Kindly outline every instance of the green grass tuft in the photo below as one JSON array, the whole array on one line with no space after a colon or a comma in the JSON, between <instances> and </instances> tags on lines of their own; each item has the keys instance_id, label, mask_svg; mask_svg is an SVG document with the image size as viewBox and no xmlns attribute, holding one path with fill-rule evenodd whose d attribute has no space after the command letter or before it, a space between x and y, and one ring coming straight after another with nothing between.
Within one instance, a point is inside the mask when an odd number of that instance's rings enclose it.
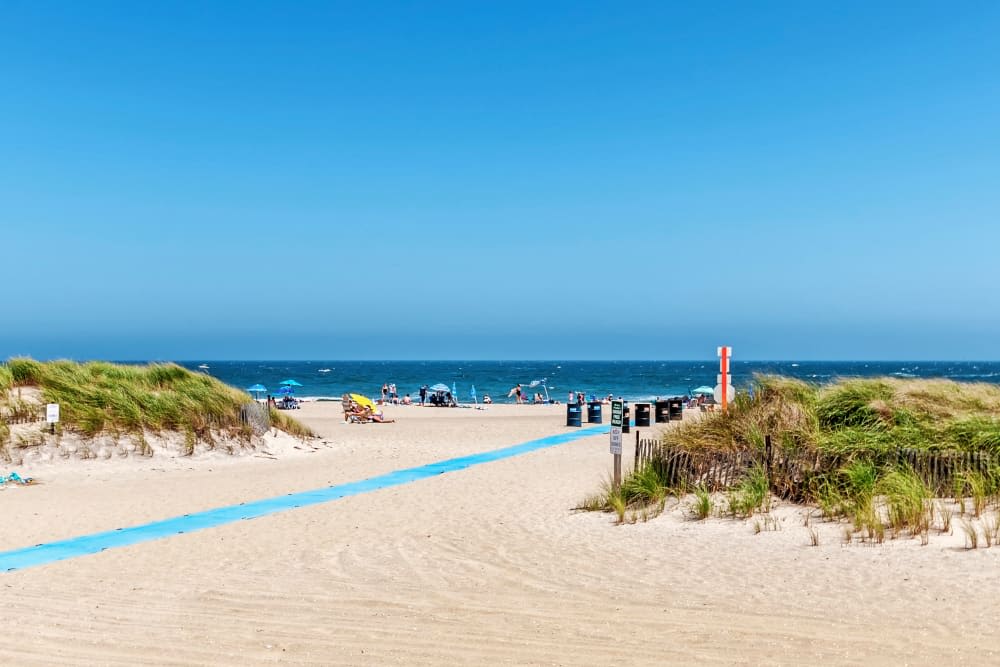
<instances>
[{"instance_id":1,"label":"green grass tuft","mask_svg":"<svg viewBox=\"0 0 1000 667\"><path fill-rule=\"evenodd\" d=\"M916 474L907 470L892 470L879 479L878 491L884 498L889 524L897 534L908 530L913 536L925 532L930 527L932 514L931 502L933 494Z\"/></svg>"},{"instance_id":2,"label":"green grass tuft","mask_svg":"<svg viewBox=\"0 0 1000 667\"><path fill-rule=\"evenodd\" d=\"M728 499L730 512L734 517L743 518L748 518L760 510L768 511L770 507L770 490L767 476L762 466L756 465L750 469L744 479L729 491Z\"/></svg>"},{"instance_id":3,"label":"green grass tuft","mask_svg":"<svg viewBox=\"0 0 1000 667\"><path fill-rule=\"evenodd\" d=\"M713 500L709 491L704 485L698 485L694 490L694 500L690 507L693 515L697 520L703 520L711 516L714 508Z\"/></svg>"}]
</instances>

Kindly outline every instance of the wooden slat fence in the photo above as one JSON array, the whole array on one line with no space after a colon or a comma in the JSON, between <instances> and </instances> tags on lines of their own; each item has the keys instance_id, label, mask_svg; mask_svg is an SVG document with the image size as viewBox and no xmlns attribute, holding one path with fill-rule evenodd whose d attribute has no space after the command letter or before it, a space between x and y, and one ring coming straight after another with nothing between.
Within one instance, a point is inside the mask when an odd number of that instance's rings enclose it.
<instances>
[{"instance_id":1,"label":"wooden slat fence","mask_svg":"<svg viewBox=\"0 0 1000 667\"><path fill-rule=\"evenodd\" d=\"M691 452L667 446L657 439L644 439L637 432L635 449L634 470L651 463L668 485L691 486L703 484L711 491L723 490L741 480L754 464L763 464L771 481L772 491L781 496L791 498L801 497L809 478L821 471L836 470L850 462L848 457L818 454L798 454L775 451L768 445L763 453L744 450L704 453ZM941 495L949 494L956 476L968 472L986 474L1000 464L998 457L986 452L970 452L953 450L931 451L899 448L882 453L872 461L878 465L906 466L918 474L929 487Z\"/></svg>"},{"instance_id":2,"label":"wooden slat fence","mask_svg":"<svg viewBox=\"0 0 1000 667\"><path fill-rule=\"evenodd\" d=\"M754 459L746 452L737 451L722 453L695 453L667 447L657 440L637 438L636 451L634 465L636 470L648 463L654 466L665 481L670 485L678 486L682 485L691 486L702 484L712 491L722 490L738 482L754 463Z\"/></svg>"},{"instance_id":3,"label":"wooden slat fence","mask_svg":"<svg viewBox=\"0 0 1000 667\"><path fill-rule=\"evenodd\" d=\"M260 435L266 432L270 427L270 413L268 406L257 402L245 404L241 406L240 417L242 423L250 426L253 430L255 434Z\"/></svg>"},{"instance_id":4,"label":"wooden slat fence","mask_svg":"<svg viewBox=\"0 0 1000 667\"><path fill-rule=\"evenodd\" d=\"M7 409L0 409L0 421L8 425L31 423L45 421L45 406L32 406L26 409L21 408L13 410Z\"/></svg>"},{"instance_id":5,"label":"wooden slat fence","mask_svg":"<svg viewBox=\"0 0 1000 667\"><path fill-rule=\"evenodd\" d=\"M268 430L270 426L270 413L266 405L254 402L245 404L240 408L240 422L253 428L255 433L260 434ZM11 412L0 410L0 422L10 425L40 422L46 421L45 407L41 405L40 409L22 410ZM215 423L215 419L208 419L209 423Z\"/></svg>"}]
</instances>

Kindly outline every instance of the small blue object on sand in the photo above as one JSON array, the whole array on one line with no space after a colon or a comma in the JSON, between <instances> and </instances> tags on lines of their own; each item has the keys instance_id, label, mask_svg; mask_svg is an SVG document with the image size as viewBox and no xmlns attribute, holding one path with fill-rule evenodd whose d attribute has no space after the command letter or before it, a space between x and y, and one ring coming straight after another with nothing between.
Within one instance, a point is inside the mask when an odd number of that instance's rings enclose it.
<instances>
[{"instance_id":1,"label":"small blue object on sand","mask_svg":"<svg viewBox=\"0 0 1000 667\"><path fill-rule=\"evenodd\" d=\"M30 484L33 480L32 478L23 478L16 472L12 472L6 476L0 475L0 486L9 483L16 483L24 485Z\"/></svg>"},{"instance_id":2,"label":"small blue object on sand","mask_svg":"<svg viewBox=\"0 0 1000 667\"><path fill-rule=\"evenodd\" d=\"M113 548L122 547L268 515L287 510L324 503L342 498L405 484L449 472L462 470L470 467L572 442L587 437L609 432L609 426L597 426L577 431L563 433L487 452L444 460L422 466L395 471L372 478L323 488L198 512L141 525L81 536L0 553L0 572L16 570L97 553Z\"/></svg>"}]
</instances>

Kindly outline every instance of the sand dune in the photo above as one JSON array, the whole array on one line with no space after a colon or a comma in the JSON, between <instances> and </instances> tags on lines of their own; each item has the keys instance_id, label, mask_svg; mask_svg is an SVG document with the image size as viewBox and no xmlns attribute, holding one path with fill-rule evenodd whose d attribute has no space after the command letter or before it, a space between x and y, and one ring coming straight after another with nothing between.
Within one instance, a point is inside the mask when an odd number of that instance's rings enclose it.
<instances>
[{"instance_id":1,"label":"sand dune","mask_svg":"<svg viewBox=\"0 0 1000 667\"><path fill-rule=\"evenodd\" d=\"M994 575L1000 550L963 551L959 537L933 537L926 548L913 540L894 540L881 547L840 546L838 526L822 524L820 547L810 547L798 508L777 509L781 530L755 534L750 523L718 519L693 523L680 506L647 523L615 527L608 515L574 513L571 508L599 485L611 466L606 435L602 436L334 502L0 576L1 658L13 664L520 664L559 665L650 664L948 664L997 662L992 634L1000 585ZM306 405L300 416L324 436L310 448L285 450L277 459L251 457L92 462L30 470L46 484L0 491L5 520L0 545L4 549L367 477L383 472L504 446L562 431L562 408L494 405L489 411L389 407L395 425L343 425L335 404Z\"/></svg>"}]
</instances>

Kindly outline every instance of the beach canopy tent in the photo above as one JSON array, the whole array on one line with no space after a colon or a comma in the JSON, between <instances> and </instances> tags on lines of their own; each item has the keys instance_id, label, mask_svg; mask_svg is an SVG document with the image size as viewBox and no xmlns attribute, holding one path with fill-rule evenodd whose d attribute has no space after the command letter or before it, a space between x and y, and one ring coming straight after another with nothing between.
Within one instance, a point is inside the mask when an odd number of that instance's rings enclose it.
<instances>
[{"instance_id":1,"label":"beach canopy tent","mask_svg":"<svg viewBox=\"0 0 1000 667\"><path fill-rule=\"evenodd\" d=\"M254 395L255 399L259 399L260 398L259 394L267 392L266 387L259 383L251 386L246 389L246 391Z\"/></svg>"},{"instance_id":2,"label":"beach canopy tent","mask_svg":"<svg viewBox=\"0 0 1000 667\"><path fill-rule=\"evenodd\" d=\"M714 396L714 388L706 386L701 386L691 391L691 395L703 395Z\"/></svg>"},{"instance_id":3,"label":"beach canopy tent","mask_svg":"<svg viewBox=\"0 0 1000 667\"><path fill-rule=\"evenodd\" d=\"M280 382L279 384L284 386L293 387L299 387L304 386L298 382L293 379L287 379Z\"/></svg>"},{"instance_id":4,"label":"beach canopy tent","mask_svg":"<svg viewBox=\"0 0 1000 667\"><path fill-rule=\"evenodd\" d=\"M452 406L457 405L457 398L452 389L443 383L439 383L429 387L429 391L432 392L429 401L432 406Z\"/></svg>"}]
</instances>

